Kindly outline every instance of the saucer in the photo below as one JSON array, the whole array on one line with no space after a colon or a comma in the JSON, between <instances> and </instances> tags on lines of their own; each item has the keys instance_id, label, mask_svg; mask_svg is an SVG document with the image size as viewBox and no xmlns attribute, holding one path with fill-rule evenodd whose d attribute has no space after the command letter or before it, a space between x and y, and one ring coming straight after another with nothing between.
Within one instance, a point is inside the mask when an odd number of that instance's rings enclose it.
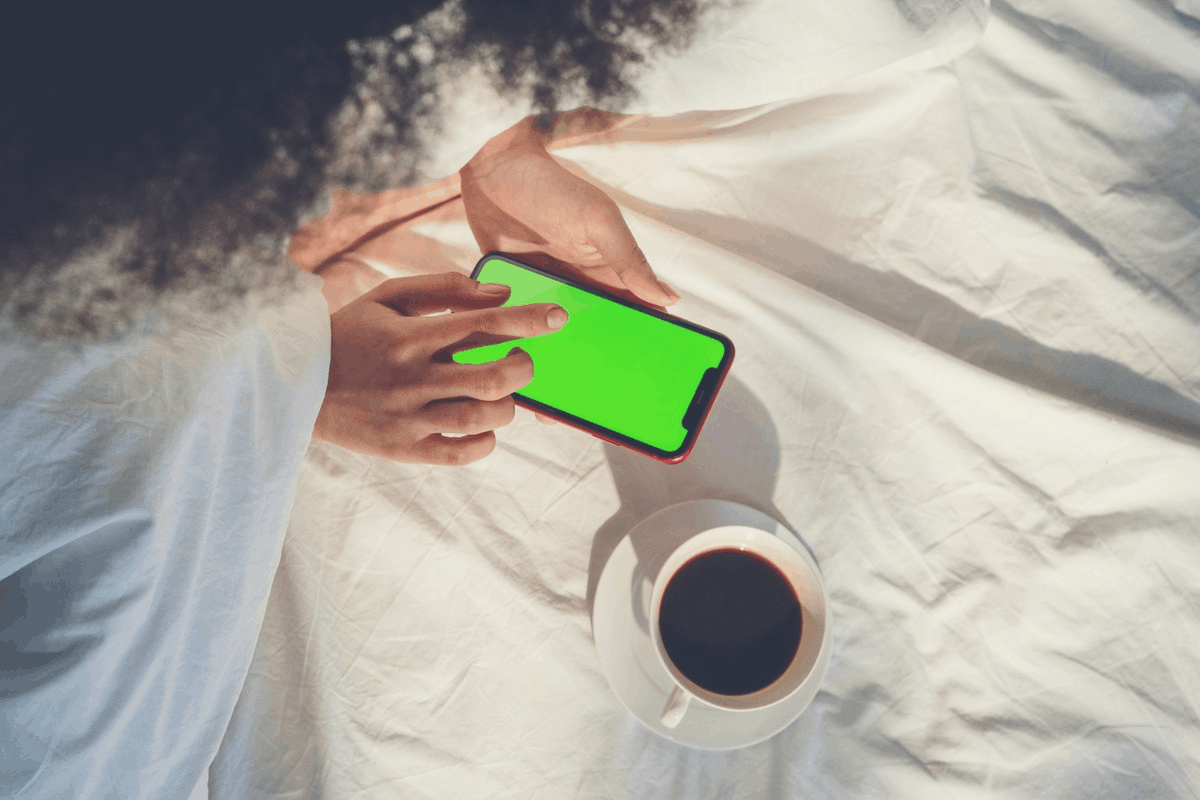
<instances>
[{"instance_id":1,"label":"saucer","mask_svg":"<svg viewBox=\"0 0 1200 800\"><path fill-rule=\"evenodd\" d=\"M643 520L622 540L605 565L595 592L592 623L593 637L605 677L620 701L641 723L664 738L692 747L716 750L740 748L768 739L792 723L815 697L827 668L832 641L828 611L818 661L796 693L775 705L751 711L719 709L693 700L677 727L671 729L660 724L660 715L675 686L656 654L647 617L650 593L655 577L671 552L689 537L717 527L744 526L772 533L797 550L819 578L818 566L802 542L783 525L753 508L727 501L699 500L668 507Z\"/></svg>"}]
</instances>

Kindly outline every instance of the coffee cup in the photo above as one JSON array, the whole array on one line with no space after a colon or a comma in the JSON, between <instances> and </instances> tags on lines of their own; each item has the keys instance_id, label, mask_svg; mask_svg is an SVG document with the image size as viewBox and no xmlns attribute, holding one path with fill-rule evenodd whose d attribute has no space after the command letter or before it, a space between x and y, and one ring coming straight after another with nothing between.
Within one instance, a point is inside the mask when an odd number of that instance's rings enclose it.
<instances>
[{"instance_id":1,"label":"coffee cup","mask_svg":"<svg viewBox=\"0 0 1200 800\"><path fill-rule=\"evenodd\" d=\"M653 582L648 617L655 653L675 686L660 713L660 725L671 730L679 725L693 702L733 712L750 712L781 703L794 696L811 681L820 682L828 656L826 599L820 573L811 558L779 537L758 528L734 525L704 531L688 538L667 556Z\"/></svg>"}]
</instances>

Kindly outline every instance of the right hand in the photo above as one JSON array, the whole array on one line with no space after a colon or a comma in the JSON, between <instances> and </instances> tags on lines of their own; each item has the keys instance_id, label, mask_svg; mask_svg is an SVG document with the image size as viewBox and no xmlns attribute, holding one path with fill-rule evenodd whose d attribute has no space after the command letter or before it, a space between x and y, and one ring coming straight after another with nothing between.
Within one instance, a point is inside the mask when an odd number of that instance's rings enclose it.
<instances>
[{"instance_id":1,"label":"right hand","mask_svg":"<svg viewBox=\"0 0 1200 800\"><path fill-rule=\"evenodd\" d=\"M470 463L490 454L496 445L494 430L510 423L516 412L511 395L533 379L533 363L527 353L518 350L497 361L476 365L454 363L451 354L474 347L554 332L547 315L559 306L545 303L499 308L509 295L507 286L497 293L484 292L478 283L457 272L388 280L331 315L332 351L327 391L314 428L314 437L363 453L402 462L459 465ZM450 309L450 315L423 316Z\"/></svg>"}]
</instances>

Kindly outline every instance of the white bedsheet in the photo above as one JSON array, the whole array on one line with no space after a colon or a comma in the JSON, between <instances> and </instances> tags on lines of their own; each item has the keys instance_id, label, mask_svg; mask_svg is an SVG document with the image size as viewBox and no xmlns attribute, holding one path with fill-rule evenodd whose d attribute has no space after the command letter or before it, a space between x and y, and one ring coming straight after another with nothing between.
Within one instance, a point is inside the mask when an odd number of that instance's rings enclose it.
<instances>
[{"instance_id":1,"label":"white bedsheet","mask_svg":"<svg viewBox=\"0 0 1200 800\"><path fill-rule=\"evenodd\" d=\"M366 798L1186 798L1200 794L1200 30L1195 5L1106 0L996 1L980 44L962 56L970 24L916 50L898 46L874 72L843 70L754 112L648 121L622 131L620 143L560 152L615 194L653 267L684 296L675 313L731 335L739 357L694 455L681 466L664 466L520 414L490 458L462 470L396 465L316 443L302 467L298 501L247 689L214 776L214 796ZM655 737L628 714L607 687L590 640L589 603L605 559L631 525L663 506L700 496L739 500L783 519L803 536L820 562L832 602L835 648L823 690L797 722L768 742L724 754L692 750ZM467 270L476 255L464 224L422 226ZM751 48L743 80L772 75L770 53ZM687 94L690 109L736 108ZM792 15L796 39L818 35Z\"/></svg>"}]
</instances>

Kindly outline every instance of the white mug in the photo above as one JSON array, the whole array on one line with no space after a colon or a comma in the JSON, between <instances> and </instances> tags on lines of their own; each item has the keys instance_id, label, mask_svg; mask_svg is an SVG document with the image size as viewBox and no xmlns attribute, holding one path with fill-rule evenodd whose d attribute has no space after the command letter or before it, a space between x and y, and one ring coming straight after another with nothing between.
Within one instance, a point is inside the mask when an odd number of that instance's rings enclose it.
<instances>
[{"instance_id":1,"label":"white mug","mask_svg":"<svg viewBox=\"0 0 1200 800\"><path fill-rule=\"evenodd\" d=\"M659 571L652 588L648 620L656 654L675 685L660 715L660 723L667 729L674 729L684 717L690 704L697 702L733 712L753 711L780 703L795 695L811 680L820 682L828 656L826 599L819 569L811 558L771 533L753 527L731 525L706 531L687 539L669 555ZM779 677L765 687L747 694L727 695L710 691L692 681L674 664L663 642L660 627L660 613L664 594L671 581L683 566L705 553L731 549L746 551L769 563L786 579L799 602L801 610L801 630L799 644L791 661Z\"/></svg>"}]
</instances>

